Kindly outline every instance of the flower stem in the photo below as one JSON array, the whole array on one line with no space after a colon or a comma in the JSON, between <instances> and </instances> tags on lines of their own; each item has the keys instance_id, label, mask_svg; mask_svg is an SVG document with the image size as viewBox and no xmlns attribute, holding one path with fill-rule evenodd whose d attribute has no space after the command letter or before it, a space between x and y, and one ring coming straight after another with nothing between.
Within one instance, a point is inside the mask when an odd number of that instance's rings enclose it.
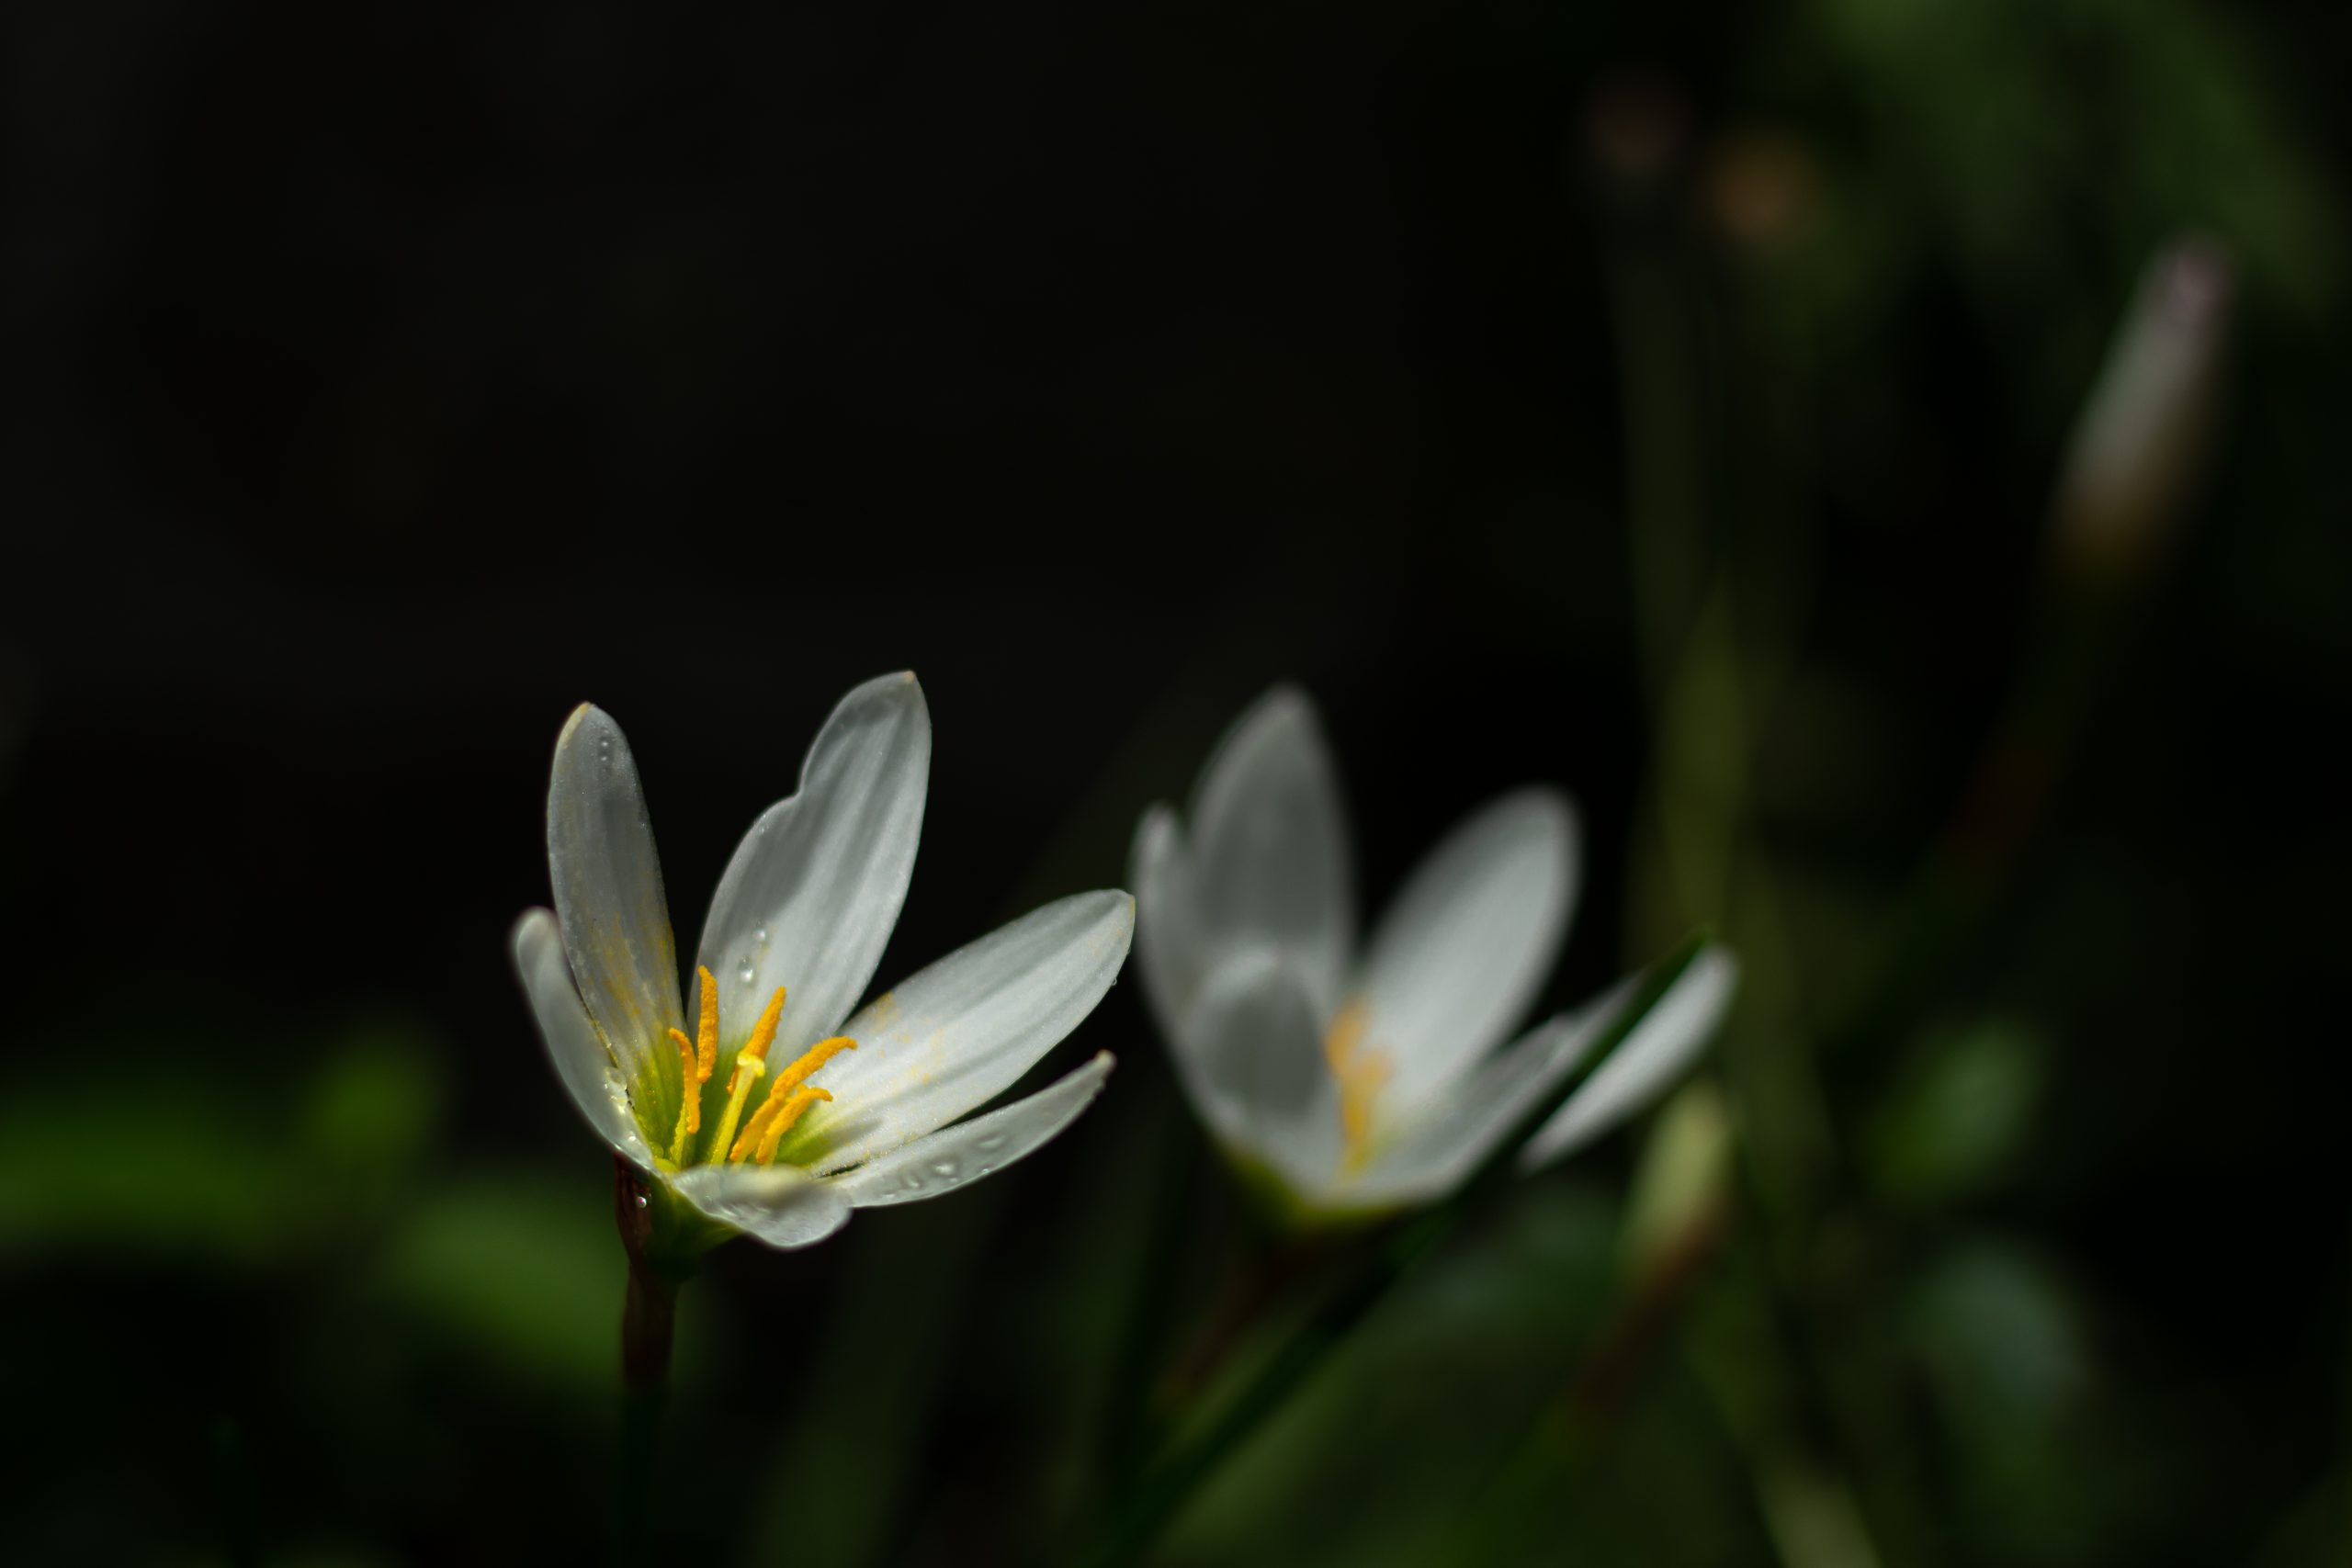
<instances>
[{"instance_id":1,"label":"flower stem","mask_svg":"<svg viewBox=\"0 0 2352 1568\"><path fill-rule=\"evenodd\" d=\"M652 1232L651 1194L643 1174L627 1161L616 1157L616 1220L629 1260L621 1322L622 1402L618 1467L615 1487L615 1560L628 1562L646 1556L650 1547L650 1502L660 1492L656 1473L658 1429L668 1391L678 1281L648 1260L647 1245Z\"/></svg>"}]
</instances>

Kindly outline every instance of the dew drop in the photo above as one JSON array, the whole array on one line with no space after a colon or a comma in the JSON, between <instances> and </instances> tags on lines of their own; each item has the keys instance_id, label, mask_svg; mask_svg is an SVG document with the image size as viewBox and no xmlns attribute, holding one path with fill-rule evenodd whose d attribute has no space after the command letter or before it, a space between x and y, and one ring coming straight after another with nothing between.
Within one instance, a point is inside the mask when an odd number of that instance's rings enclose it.
<instances>
[{"instance_id":1,"label":"dew drop","mask_svg":"<svg viewBox=\"0 0 2352 1568\"><path fill-rule=\"evenodd\" d=\"M955 1178L960 1168L957 1161L951 1157L943 1157L931 1161L930 1169L936 1175L944 1179Z\"/></svg>"},{"instance_id":2,"label":"dew drop","mask_svg":"<svg viewBox=\"0 0 2352 1568\"><path fill-rule=\"evenodd\" d=\"M983 1136L975 1141L974 1146L977 1151L983 1153L989 1153L1002 1148L1007 1141L1007 1134L1001 1133L993 1133Z\"/></svg>"},{"instance_id":3,"label":"dew drop","mask_svg":"<svg viewBox=\"0 0 2352 1568\"><path fill-rule=\"evenodd\" d=\"M738 971L738 976L741 983L746 986L753 984L756 978L756 971L752 964L747 960L741 964Z\"/></svg>"},{"instance_id":4,"label":"dew drop","mask_svg":"<svg viewBox=\"0 0 2352 1568\"><path fill-rule=\"evenodd\" d=\"M754 941L763 945L769 942L769 933L764 927L754 930Z\"/></svg>"}]
</instances>

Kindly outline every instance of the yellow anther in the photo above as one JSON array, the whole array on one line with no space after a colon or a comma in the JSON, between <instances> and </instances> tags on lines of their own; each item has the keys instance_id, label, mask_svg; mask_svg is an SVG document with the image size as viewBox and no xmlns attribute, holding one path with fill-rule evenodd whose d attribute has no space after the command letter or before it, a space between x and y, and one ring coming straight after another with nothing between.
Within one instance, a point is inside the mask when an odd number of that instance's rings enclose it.
<instances>
[{"instance_id":1,"label":"yellow anther","mask_svg":"<svg viewBox=\"0 0 2352 1568\"><path fill-rule=\"evenodd\" d=\"M820 1101L831 1101L832 1097L827 1090L812 1086L806 1086L796 1089L781 1101L772 1100L767 1103L775 1108L775 1114L769 1121L759 1140L754 1156L758 1164L764 1166L772 1162L781 1139L801 1117L811 1104Z\"/></svg>"},{"instance_id":2,"label":"yellow anther","mask_svg":"<svg viewBox=\"0 0 2352 1568\"><path fill-rule=\"evenodd\" d=\"M797 1087L839 1052L855 1048L855 1041L846 1036L834 1036L818 1042L779 1072L770 1092L771 1098L775 1099Z\"/></svg>"},{"instance_id":3,"label":"yellow anther","mask_svg":"<svg viewBox=\"0 0 2352 1568\"><path fill-rule=\"evenodd\" d=\"M1359 1000L1343 1008L1329 1026L1324 1042L1325 1056L1339 1088L1344 1159L1351 1169L1362 1166L1369 1151L1372 1105L1393 1074L1393 1064L1385 1052L1363 1048L1369 1020L1365 1005Z\"/></svg>"},{"instance_id":4,"label":"yellow anther","mask_svg":"<svg viewBox=\"0 0 2352 1568\"><path fill-rule=\"evenodd\" d=\"M757 1108L726 1153L726 1159L738 1162L746 1159L756 1147L768 1124L776 1115L779 1101L771 1100L763 1102Z\"/></svg>"},{"instance_id":5,"label":"yellow anther","mask_svg":"<svg viewBox=\"0 0 2352 1568\"><path fill-rule=\"evenodd\" d=\"M786 998L786 987L779 987L775 992L739 1056L739 1062L747 1058L752 1062L763 1064L765 1055L773 1043Z\"/></svg>"},{"instance_id":6,"label":"yellow anther","mask_svg":"<svg viewBox=\"0 0 2352 1568\"><path fill-rule=\"evenodd\" d=\"M765 1071L764 1055L773 1042L786 994L785 987L777 987L742 1049L739 1052L727 1085L727 1098L711 1146L715 1158L725 1155L734 1142L736 1130L752 1084ZM707 987L706 995L715 996L715 989Z\"/></svg>"},{"instance_id":7,"label":"yellow anther","mask_svg":"<svg viewBox=\"0 0 2352 1568\"><path fill-rule=\"evenodd\" d=\"M804 1083L834 1055L856 1045L849 1036L834 1036L816 1043L775 1074L765 1100L743 1118L752 1086L768 1071L765 1057L775 1039L787 993L779 986L735 1059L727 1084L727 1099L705 1156L713 1160L772 1162L781 1140L814 1103L832 1100L829 1091ZM718 1053L718 1001L716 982L708 969L697 969L701 983L698 1038L690 1041L680 1028L668 1031L680 1052L684 1095L671 1156L676 1164L686 1164L689 1145L700 1127L700 1085L714 1075Z\"/></svg>"},{"instance_id":8,"label":"yellow anther","mask_svg":"<svg viewBox=\"0 0 2352 1568\"><path fill-rule=\"evenodd\" d=\"M755 1156L763 1165L772 1158L777 1138L804 1114L809 1104L832 1098L829 1091L803 1084L803 1080L842 1050L854 1048L854 1040L838 1035L820 1042L777 1073L767 1097L729 1148L726 1157L734 1162Z\"/></svg>"},{"instance_id":9,"label":"yellow anther","mask_svg":"<svg viewBox=\"0 0 2352 1568\"><path fill-rule=\"evenodd\" d=\"M678 1121L673 1136L672 1159L683 1165L688 1142L699 1127L699 1106L700 1086L696 1077L696 1058L694 1045L680 1030L673 1028L668 1031L681 1055L682 1099Z\"/></svg>"},{"instance_id":10,"label":"yellow anther","mask_svg":"<svg viewBox=\"0 0 2352 1568\"><path fill-rule=\"evenodd\" d=\"M709 968L698 966L699 987L699 1013L695 1077L695 1084L706 1082L712 1077L716 1063L718 1027L717 985Z\"/></svg>"}]
</instances>

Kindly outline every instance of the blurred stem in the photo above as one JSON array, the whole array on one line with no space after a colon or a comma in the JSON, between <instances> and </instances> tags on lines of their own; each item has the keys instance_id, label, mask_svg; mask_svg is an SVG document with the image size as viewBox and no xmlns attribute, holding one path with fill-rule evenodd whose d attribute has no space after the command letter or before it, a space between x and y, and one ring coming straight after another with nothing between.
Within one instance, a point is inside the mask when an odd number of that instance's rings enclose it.
<instances>
[{"instance_id":1,"label":"blurred stem","mask_svg":"<svg viewBox=\"0 0 2352 1568\"><path fill-rule=\"evenodd\" d=\"M674 1328L674 1308L679 1280L649 1259L652 1197L641 1171L616 1156L616 1218L628 1260L621 1324L622 1405L618 1465L614 1491L616 1562L639 1561L650 1550L650 1503L659 1493L657 1440L659 1425L667 1399Z\"/></svg>"},{"instance_id":2,"label":"blurred stem","mask_svg":"<svg viewBox=\"0 0 2352 1568\"><path fill-rule=\"evenodd\" d=\"M1401 1221L1375 1240L1357 1265L1235 1393L1208 1416L1199 1434L1179 1443L1126 1492L1072 1560L1090 1568L1113 1568L1136 1561L1199 1489L1309 1378L1385 1297L1471 1214L1480 1212L1517 1181L1519 1151L1616 1050L1695 959L1708 939L1702 931L1649 971L1634 997L1574 1072L1522 1116L1466 1181L1444 1202Z\"/></svg>"},{"instance_id":3,"label":"blurred stem","mask_svg":"<svg viewBox=\"0 0 2352 1568\"><path fill-rule=\"evenodd\" d=\"M1561 1509L1564 1475L1570 1483L1605 1447L1633 1403L1660 1347L1677 1330L1693 1292L1719 1253L1728 1228L1728 1211L1717 1201L1692 1217L1650 1268L1645 1269L1561 1396L1546 1406L1471 1511L1472 1539L1459 1555L1462 1562L1513 1563L1540 1559L1534 1540L1544 1516Z\"/></svg>"},{"instance_id":4,"label":"blurred stem","mask_svg":"<svg viewBox=\"0 0 2352 1568\"><path fill-rule=\"evenodd\" d=\"M1788 676L1812 600L1816 555L1792 460L1776 461L1770 447L1801 448L1797 399L1781 396L1736 424L1760 423L1773 437L1745 459L1757 472L1724 488L1744 498L1737 520L1754 536L1744 553L1733 547L1739 530L1709 527L1710 444L1700 389L1724 383L1691 330L1703 300L1689 276L1696 265L1667 186L1653 181L1619 191L1609 279L1623 376L1630 566L1639 651L1657 719L1649 852L1662 874L1635 878L1635 897L1665 897L1665 908L1633 911L1633 931L1723 917L1744 962L1740 1017L1726 1032L1719 1057L1740 1110L1738 1150L1763 1247L1776 1333L1758 1347L1787 1361L1776 1382L1794 1398L1763 1401L1750 1455L1757 1491L1786 1562L1875 1562L1878 1555L1853 1496L1867 1495L1882 1521L1915 1519L1901 1432L1880 1397L1833 1375L1833 1344L1819 1331L1814 1261L1825 1194L1836 1185L1834 1125L1770 861L1750 844L1749 784L1767 715ZM1596 1403L1587 1383L1517 1455L1510 1469L1521 1497L1540 1497L1544 1476L1584 1462L1628 1394ZM1645 1325L1670 1322L1698 1275L1696 1267L1659 1301L1634 1295L1622 1310L1629 1335L1579 1376L1630 1391L1663 1337ZM1836 1519L1838 1529L1785 1528L1788 1497L1837 1498L1841 1506L1793 1514ZM1803 385L1802 362L1776 367L1775 386ZM1813 1552L1835 1534L1835 1551Z\"/></svg>"},{"instance_id":5,"label":"blurred stem","mask_svg":"<svg viewBox=\"0 0 2352 1568\"><path fill-rule=\"evenodd\" d=\"M1105 1493L1128 1486L1162 1435L1153 1368L1170 1333L1199 1144L1190 1126L1161 1116L1159 1154L1140 1260L1112 1360L1108 1399L1102 1420L1101 1487Z\"/></svg>"}]
</instances>

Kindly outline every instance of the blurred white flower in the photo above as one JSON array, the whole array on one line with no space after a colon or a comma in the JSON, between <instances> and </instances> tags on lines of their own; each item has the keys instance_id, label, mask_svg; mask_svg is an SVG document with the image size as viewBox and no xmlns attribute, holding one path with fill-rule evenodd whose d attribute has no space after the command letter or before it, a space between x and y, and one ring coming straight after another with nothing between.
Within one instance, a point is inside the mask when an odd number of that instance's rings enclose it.
<instances>
[{"instance_id":1,"label":"blurred white flower","mask_svg":"<svg viewBox=\"0 0 2352 1568\"><path fill-rule=\"evenodd\" d=\"M1003 1168L1061 1132L1102 1087L1113 1062L1105 1054L1035 1095L965 1122L956 1121L1008 1088L1091 1011L1114 981L1131 942L1134 900L1119 890L1080 894L1044 907L935 964L851 1014L875 972L909 887L925 802L932 734L926 705L912 674L866 682L842 698L808 750L797 794L772 806L753 823L719 882L696 953L695 1026L687 1028L667 905L639 774L618 726L593 705L576 709L558 739L548 804L548 854L555 908L528 911L514 931L514 960L558 1074L593 1129L689 1210L688 1254L740 1230L780 1247L806 1246L838 1230L854 1208L931 1198Z\"/></svg>"},{"instance_id":2,"label":"blurred white flower","mask_svg":"<svg viewBox=\"0 0 2352 1568\"><path fill-rule=\"evenodd\" d=\"M1296 1219L1367 1214L1430 1201L1456 1187L1610 1028L1638 987L1634 979L1498 1049L1550 975L1578 881L1577 826L1569 802L1547 788L1514 792L1476 812L1425 858L1359 953L1350 853L1336 773L1311 705L1300 692L1277 687L1248 710L1221 742L1197 784L1187 826L1168 807L1154 807L1139 824L1133 854L1144 985L1188 1096L1226 1154L1247 1173L1276 1181ZM1720 1021L1736 981L1735 960L1711 944L1525 1148L1521 1166L1532 1169L1578 1148L1656 1098L1693 1059Z\"/></svg>"}]
</instances>

